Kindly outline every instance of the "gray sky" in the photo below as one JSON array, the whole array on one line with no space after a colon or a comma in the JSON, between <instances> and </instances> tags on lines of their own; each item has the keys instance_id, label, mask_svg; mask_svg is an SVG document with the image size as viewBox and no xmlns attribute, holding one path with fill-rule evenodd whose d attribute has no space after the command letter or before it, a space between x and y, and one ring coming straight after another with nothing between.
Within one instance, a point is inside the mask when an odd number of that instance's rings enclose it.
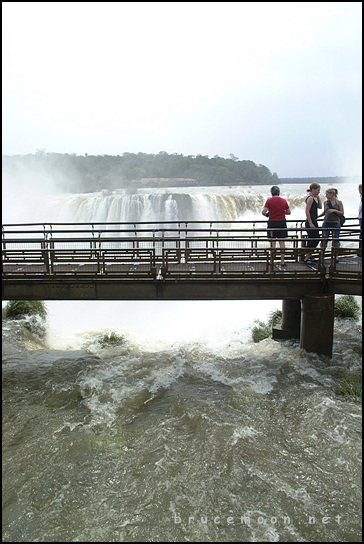
<instances>
[{"instance_id":1,"label":"gray sky","mask_svg":"<svg viewBox=\"0 0 364 544\"><path fill-rule=\"evenodd\" d=\"M120 155L125 152L157 153L161 151L186 155L217 155L228 158L230 154L265 165L280 177L302 177L356 175L361 173L362 128L361 123L362 77L361 64L362 2L134 2L3 2L3 155L35 153L39 149L60 153Z\"/></svg>"}]
</instances>

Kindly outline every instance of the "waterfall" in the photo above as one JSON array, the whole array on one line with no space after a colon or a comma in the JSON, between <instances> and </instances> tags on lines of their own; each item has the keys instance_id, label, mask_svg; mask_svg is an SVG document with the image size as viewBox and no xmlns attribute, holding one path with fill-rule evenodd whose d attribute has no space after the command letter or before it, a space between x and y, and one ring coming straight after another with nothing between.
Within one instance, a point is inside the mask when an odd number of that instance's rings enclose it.
<instances>
[{"instance_id":1,"label":"waterfall","mask_svg":"<svg viewBox=\"0 0 364 544\"><path fill-rule=\"evenodd\" d=\"M221 220L232 221L241 220L249 212L258 217L266 199L266 194L255 194L248 189L230 192L219 187L221 193L207 191L189 192L185 189L178 190L174 187L173 191L155 189L150 191L142 190L132 193L124 190L77 194L45 195L34 197L33 201L29 203L29 196L23 203L20 197L16 210L7 209L4 216L7 222L19 221L24 222L106 222L181 221L216 221Z\"/></svg>"},{"instance_id":2,"label":"waterfall","mask_svg":"<svg viewBox=\"0 0 364 544\"><path fill-rule=\"evenodd\" d=\"M173 221L176 216L178 216L178 206L176 200L173 199L171 194L166 201L165 206L166 219L169 220Z\"/></svg>"},{"instance_id":3,"label":"waterfall","mask_svg":"<svg viewBox=\"0 0 364 544\"><path fill-rule=\"evenodd\" d=\"M73 223L82 222L140 222L183 221L219 221L262 220L261 211L266 200L270 195L270 186L218 187L160 188L131 190L123 189L112 191L106 190L90 193L72 193L53 195L30 195L19 188L15 195L3 194L3 223L34 222L42 222L46 223L67 222ZM306 184L288 184L282 186L281 195L288 201L292 213L290 220L301 220L305 218L305 208ZM358 203L358 192L356 184L336 184L344 204L346 217L357 217ZM326 188L322 187L322 195Z\"/></svg>"}]
</instances>

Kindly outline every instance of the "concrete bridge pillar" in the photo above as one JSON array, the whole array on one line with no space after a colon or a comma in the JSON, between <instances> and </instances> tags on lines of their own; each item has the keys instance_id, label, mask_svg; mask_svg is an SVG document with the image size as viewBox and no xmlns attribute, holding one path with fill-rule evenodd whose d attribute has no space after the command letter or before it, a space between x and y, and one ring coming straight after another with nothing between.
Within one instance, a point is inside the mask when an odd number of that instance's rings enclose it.
<instances>
[{"instance_id":1,"label":"concrete bridge pillar","mask_svg":"<svg viewBox=\"0 0 364 544\"><path fill-rule=\"evenodd\" d=\"M272 335L273 339L279 339L300 338L301 310L301 303L300 299L286 299L282 301L282 321L273 328Z\"/></svg>"},{"instance_id":2,"label":"concrete bridge pillar","mask_svg":"<svg viewBox=\"0 0 364 544\"><path fill-rule=\"evenodd\" d=\"M302 300L301 330L300 339L300 347L307 351L325 355L332 357L334 329L334 295L307 295Z\"/></svg>"}]
</instances>

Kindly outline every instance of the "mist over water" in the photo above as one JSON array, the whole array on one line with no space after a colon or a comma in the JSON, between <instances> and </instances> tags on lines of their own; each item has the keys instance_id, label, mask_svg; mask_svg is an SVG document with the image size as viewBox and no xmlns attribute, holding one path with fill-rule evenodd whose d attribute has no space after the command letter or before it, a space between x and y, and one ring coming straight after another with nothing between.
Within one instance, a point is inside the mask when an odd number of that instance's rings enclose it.
<instances>
[{"instance_id":1,"label":"mist over water","mask_svg":"<svg viewBox=\"0 0 364 544\"><path fill-rule=\"evenodd\" d=\"M3 322L3 541L7 541L228 542L361 541L361 405L338 396L334 390L344 375L361 371L361 324L353 320L335 320L333 359L304 352L295 340L276 342L269 338L255 345L249 332L255 318L265 321L270 311L281 306L281 301L111 301L48 301L47 335L43 340L23 328L22 322ZM177 215L187 220L259 219L269 187L136 191L81 195L40 195L25 199L20 207L7 210L3 221L74 221L171 220ZM282 196L292 201L292 218L302 218L306 186L282 186ZM347 216L357 214L358 195L356 185L339 188ZM103 343L103 335L114 332L120 339L120 343Z\"/></svg>"},{"instance_id":2,"label":"mist over water","mask_svg":"<svg viewBox=\"0 0 364 544\"><path fill-rule=\"evenodd\" d=\"M203 341L209 344L224 344L237 334L243 335L248 340L251 336L251 326L256 319L261 319L275 309L281 309L281 301L258 301L249 305L249 315L246 315L247 301L133 301L94 302L82 301L47 302L49 330L47 340L49 347L61 348L80 347L79 334L86 330L99 331L103 329L113 330L122 334L126 331L143 336L150 342L163 342L167 345L177 342Z\"/></svg>"}]
</instances>

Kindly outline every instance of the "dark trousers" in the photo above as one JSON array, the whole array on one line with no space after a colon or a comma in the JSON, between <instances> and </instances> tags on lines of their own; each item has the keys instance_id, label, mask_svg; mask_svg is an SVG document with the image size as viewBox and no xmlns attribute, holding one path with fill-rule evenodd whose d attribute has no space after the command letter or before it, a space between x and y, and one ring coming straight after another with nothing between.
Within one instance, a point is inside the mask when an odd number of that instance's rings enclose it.
<instances>
[{"instance_id":1,"label":"dark trousers","mask_svg":"<svg viewBox=\"0 0 364 544\"><path fill-rule=\"evenodd\" d=\"M320 234L317 223L314 222L316 228L310 228L308 221L307 222L306 220L305 225L307 229L307 233L308 239L306 243L306 247L309 248L316 248L319 242Z\"/></svg>"}]
</instances>

